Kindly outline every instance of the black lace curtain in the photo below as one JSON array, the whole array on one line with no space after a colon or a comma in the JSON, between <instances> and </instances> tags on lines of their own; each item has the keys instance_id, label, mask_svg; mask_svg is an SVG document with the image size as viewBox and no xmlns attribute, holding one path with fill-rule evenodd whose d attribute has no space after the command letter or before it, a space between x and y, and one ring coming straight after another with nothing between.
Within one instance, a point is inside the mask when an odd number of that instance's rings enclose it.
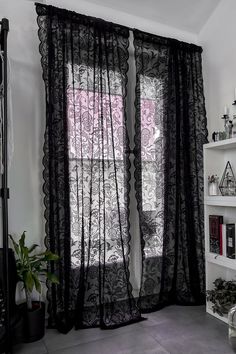
<instances>
[{"instance_id":1,"label":"black lace curtain","mask_svg":"<svg viewBox=\"0 0 236 354\"><path fill-rule=\"evenodd\" d=\"M152 311L165 305L173 303L184 304L199 304L205 302L204 291L205 274L204 269L204 221L203 198L203 144L207 142L206 116L203 89L201 58L201 48L194 45L143 33L139 31L134 31L134 42L137 73L136 99L135 172L137 197L141 231L143 267L139 305L142 311Z\"/></svg>"},{"instance_id":2,"label":"black lace curtain","mask_svg":"<svg viewBox=\"0 0 236 354\"><path fill-rule=\"evenodd\" d=\"M110 328L141 320L139 307L142 311L152 310L169 303L200 303L203 298L204 282L203 221L202 192L203 188L202 169L202 146L206 139L206 126L201 67L201 54L198 47L134 31L135 58L137 70L136 105L135 172L142 247L142 279L139 306L133 296L129 276L129 257L130 245L129 222L129 185L130 175L129 148L126 119L126 101L128 58L129 30L124 27L50 6L36 4L38 18L41 58L46 91L46 126L44 152L44 180L46 231L46 247L60 255L60 262L49 265L50 271L58 274L60 282L58 286L48 284L50 325L66 333L73 325L77 328L96 326Z\"/></svg>"},{"instance_id":3,"label":"black lace curtain","mask_svg":"<svg viewBox=\"0 0 236 354\"><path fill-rule=\"evenodd\" d=\"M132 289L129 279L128 262L130 237L128 214L130 172L129 167L125 108L128 61L128 41L129 31L124 28L49 6L36 5L38 15L40 50L42 56L43 74L46 88L47 115L44 154L44 174L45 182L44 186L47 224L47 247L60 255L60 263L51 266L51 270L59 275L60 284L56 287L49 285L50 321L62 331L66 331L74 324L76 328L95 326L112 327L140 320L140 314L132 294Z\"/></svg>"}]
</instances>

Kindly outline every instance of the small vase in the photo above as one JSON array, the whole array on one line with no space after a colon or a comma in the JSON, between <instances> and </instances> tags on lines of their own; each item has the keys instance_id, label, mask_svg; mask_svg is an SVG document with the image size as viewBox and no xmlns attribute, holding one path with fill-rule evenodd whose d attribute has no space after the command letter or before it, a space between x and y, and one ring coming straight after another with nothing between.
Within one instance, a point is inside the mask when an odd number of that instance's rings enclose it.
<instances>
[{"instance_id":1,"label":"small vase","mask_svg":"<svg viewBox=\"0 0 236 354\"><path fill-rule=\"evenodd\" d=\"M212 182L210 183L209 183L208 187L208 191L210 196L214 196L218 195L218 183L216 182Z\"/></svg>"},{"instance_id":2,"label":"small vase","mask_svg":"<svg viewBox=\"0 0 236 354\"><path fill-rule=\"evenodd\" d=\"M235 351L236 349L236 304L235 306L231 308L228 314L228 323L229 329L228 334L229 342L231 346Z\"/></svg>"}]
</instances>

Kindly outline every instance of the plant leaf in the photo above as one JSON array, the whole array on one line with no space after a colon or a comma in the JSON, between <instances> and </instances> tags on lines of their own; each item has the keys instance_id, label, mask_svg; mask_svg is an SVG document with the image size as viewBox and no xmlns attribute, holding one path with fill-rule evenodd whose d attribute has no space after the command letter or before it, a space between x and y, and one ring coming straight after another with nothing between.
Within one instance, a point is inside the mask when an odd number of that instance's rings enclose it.
<instances>
[{"instance_id":1,"label":"plant leaf","mask_svg":"<svg viewBox=\"0 0 236 354\"><path fill-rule=\"evenodd\" d=\"M18 256L19 254L19 246L13 238L12 235L9 235L10 238L13 245L15 251Z\"/></svg>"},{"instance_id":2,"label":"plant leaf","mask_svg":"<svg viewBox=\"0 0 236 354\"><path fill-rule=\"evenodd\" d=\"M43 257L43 261L56 261L60 258L59 257L58 255L53 253L50 251L46 251L40 255L44 256Z\"/></svg>"},{"instance_id":3,"label":"plant leaf","mask_svg":"<svg viewBox=\"0 0 236 354\"><path fill-rule=\"evenodd\" d=\"M25 247L25 232L27 231L24 231L21 236L19 242L19 244L21 248Z\"/></svg>"},{"instance_id":4,"label":"plant leaf","mask_svg":"<svg viewBox=\"0 0 236 354\"><path fill-rule=\"evenodd\" d=\"M41 284L39 279L38 278L37 274L33 273L32 272L32 277L34 281L35 289L36 287L37 292L41 294Z\"/></svg>"},{"instance_id":5,"label":"plant leaf","mask_svg":"<svg viewBox=\"0 0 236 354\"><path fill-rule=\"evenodd\" d=\"M25 272L23 276L25 287L29 292L32 292L34 285L34 280L32 274L32 272L30 271L26 271L28 272Z\"/></svg>"},{"instance_id":6,"label":"plant leaf","mask_svg":"<svg viewBox=\"0 0 236 354\"><path fill-rule=\"evenodd\" d=\"M47 271L46 275L48 279L49 280L53 283L55 284L59 284L59 282L58 278L55 274L48 272Z\"/></svg>"},{"instance_id":7,"label":"plant leaf","mask_svg":"<svg viewBox=\"0 0 236 354\"><path fill-rule=\"evenodd\" d=\"M28 249L28 253L30 253L36 249L36 248L40 246L36 244L34 244Z\"/></svg>"},{"instance_id":8,"label":"plant leaf","mask_svg":"<svg viewBox=\"0 0 236 354\"><path fill-rule=\"evenodd\" d=\"M25 257L28 257L28 252L29 252L27 247L23 246L22 248L22 252Z\"/></svg>"}]
</instances>

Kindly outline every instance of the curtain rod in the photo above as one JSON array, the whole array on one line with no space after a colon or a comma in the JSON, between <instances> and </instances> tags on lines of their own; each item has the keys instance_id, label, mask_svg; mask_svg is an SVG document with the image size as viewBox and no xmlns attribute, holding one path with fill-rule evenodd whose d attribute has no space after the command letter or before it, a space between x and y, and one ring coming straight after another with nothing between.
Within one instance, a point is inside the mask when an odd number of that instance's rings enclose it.
<instances>
[{"instance_id":1,"label":"curtain rod","mask_svg":"<svg viewBox=\"0 0 236 354\"><path fill-rule=\"evenodd\" d=\"M202 47L197 45L197 44L185 42L174 38L170 38L162 36L156 34L152 34L135 28L107 21L103 19L91 16L78 13L74 11L61 8L46 4L45 2L35 2L35 6L39 6L47 8L51 8L60 13L64 11L66 13L70 15L79 16L81 16L81 18L88 19L95 22L99 23L103 23L109 25L115 26L119 26L121 29L128 30L134 33L135 32L141 33L144 37L148 37L144 39L148 41L151 39L155 42L160 42L164 44L167 44L177 46L179 45L183 47L190 47L194 48L199 51L202 52ZM164 43L165 41L170 42L168 43ZM150 39L147 38L150 37Z\"/></svg>"}]
</instances>

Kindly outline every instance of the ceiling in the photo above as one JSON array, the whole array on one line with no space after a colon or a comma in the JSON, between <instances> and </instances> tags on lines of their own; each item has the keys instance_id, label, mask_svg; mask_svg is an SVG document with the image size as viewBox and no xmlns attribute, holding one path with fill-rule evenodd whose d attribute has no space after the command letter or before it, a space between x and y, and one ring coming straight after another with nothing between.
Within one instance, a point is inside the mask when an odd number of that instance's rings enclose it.
<instances>
[{"instance_id":1,"label":"ceiling","mask_svg":"<svg viewBox=\"0 0 236 354\"><path fill-rule=\"evenodd\" d=\"M89 2L125 12L136 16L141 17L183 30L197 34L202 28L221 0L117 0L89 0Z\"/></svg>"}]
</instances>

